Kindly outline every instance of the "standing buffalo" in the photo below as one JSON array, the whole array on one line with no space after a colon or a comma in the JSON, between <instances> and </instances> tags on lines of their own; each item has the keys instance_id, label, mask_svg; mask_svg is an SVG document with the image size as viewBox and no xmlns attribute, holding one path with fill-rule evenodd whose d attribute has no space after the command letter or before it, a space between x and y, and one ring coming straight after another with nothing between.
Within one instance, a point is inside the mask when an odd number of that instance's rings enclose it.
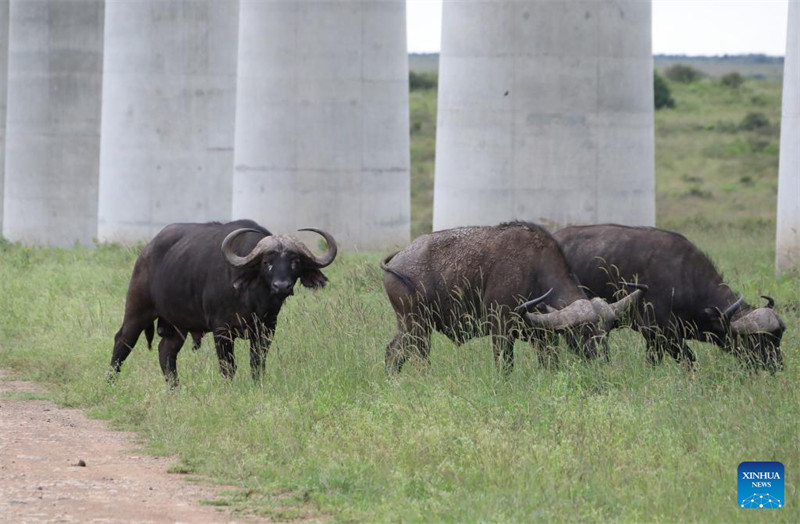
<instances>
[{"instance_id":1,"label":"standing buffalo","mask_svg":"<svg viewBox=\"0 0 800 524\"><path fill-rule=\"evenodd\" d=\"M129 287L122 326L116 335L111 364L110 378L116 374L144 330L149 345L153 336L153 324L157 321L159 336L159 361L166 379L173 384L177 383L176 357L189 333L197 346L203 333L213 333L221 373L228 378L235 374L233 343L236 337L250 339L251 374L257 380L264 370L264 359L274 333L278 314L285 299L292 294L297 278L308 288L321 288L328 282L321 269L331 264L337 253L337 244L331 234L315 229L306 229L321 235L328 244L327 252L318 258L300 241L289 236L275 235L249 219L227 223L175 224L167 226L144 247L134 267Z\"/></svg>"},{"instance_id":2,"label":"standing buffalo","mask_svg":"<svg viewBox=\"0 0 800 524\"><path fill-rule=\"evenodd\" d=\"M572 345L590 359L605 350L604 335L615 324L617 316L643 292L638 290L618 302L610 304L600 299L588 300L566 262L558 245L549 233L532 223L513 222L494 227L465 227L436 232L419 237L410 245L380 262L385 273L384 286L397 317L398 332L386 348L386 367L389 372L399 372L413 347L424 360L428 358L431 329L437 329L459 345L474 337L491 335L496 362L509 372L513 366L513 342L518 338L541 342L548 351L549 333L566 332ZM551 312L545 313L523 311L538 304ZM548 352L538 354L543 363L556 356Z\"/></svg>"},{"instance_id":3,"label":"standing buffalo","mask_svg":"<svg viewBox=\"0 0 800 524\"><path fill-rule=\"evenodd\" d=\"M734 349L739 357L752 364L765 365L770 371L782 366L783 358L779 345L786 326L773 309L774 300L766 296L767 307L754 308L747 304L730 289L707 256L682 235L657 228L612 225L566 227L554 234L578 279L595 297L608 298L614 294L619 280L641 280L649 286L646 300L640 302L632 325L646 337L649 361L659 363L667 350L676 360L685 357L690 368L696 357L686 344L686 339L709 341L729 350Z\"/></svg>"}]
</instances>

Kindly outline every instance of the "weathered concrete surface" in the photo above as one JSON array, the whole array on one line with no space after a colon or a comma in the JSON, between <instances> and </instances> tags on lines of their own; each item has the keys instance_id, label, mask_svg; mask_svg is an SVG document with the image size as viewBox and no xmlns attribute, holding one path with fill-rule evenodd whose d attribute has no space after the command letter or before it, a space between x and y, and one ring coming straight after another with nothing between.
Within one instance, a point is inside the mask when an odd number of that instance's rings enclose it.
<instances>
[{"instance_id":1,"label":"weathered concrete surface","mask_svg":"<svg viewBox=\"0 0 800 524\"><path fill-rule=\"evenodd\" d=\"M434 230L473 224L493 224L514 218L557 224L608 222L650 225L654 224L654 139L653 76L651 46L651 6L649 1L564 0L534 1L480 1L444 2L439 80L436 173L434 199Z\"/></svg>"},{"instance_id":2,"label":"weathered concrete surface","mask_svg":"<svg viewBox=\"0 0 800 524\"><path fill-rule=\"evenodd\" d=\"M780 152L777 218L776 269L778 273L800 269L800 1L789 1L787 44L784 66Z\"/></svg>"},{"instance_id":3,"label":"weathered concrete surface","mask_svg":"<svg viewBox=\"0 0 800 524\"><path fill-rule=\"evenodd\" d=\"M9 0L0 0L0 232L2 232L2 223L4 190L6 119L7 85L8 61L9 27Z\"/></svg>"},{"instance_id":4,"label":"weathered concrete surface","mask_svg":"<svg viewBox=\"0 0 800 524\"><path fill-rule=\"evenodd\" d=\"M238 2L213 0L138 0L134 1L109 1L106 7L106 28L103 97L102 146L101 150L98 235L102 240L123 241L148 240L166 224L184 221L197 222L230 219L238 20Z\"/></svg>"},{"instance_id":5,"label":"weathered concrete surface","mask_svg":"<svg viewBox=\"0 0 800 524\"><path fill-rule=\"evenodd\" d=\"M404 0L374 2L348 1L241 1L241 13L232 218L253 218L275 233L289 233L301 227L317 227L330 231L344 247L378 250L408 242L410 221L408 78Z\"/></svg>"},{"instance_id":6,"label":"weathered concrete surface","mask_svg":"<svg viewBox=\"0 0 800 524\"><path fill-rule=\"evenodd\" d=\"M100 141L100 99L102 75L104 1L100 0L75 0L69 2L50 0L33 2L11 2L9 15L8 81L3 235L10 240L42 245L69 246L75 243L89 244L96 234L98 165Z\"/></svg>"}]
</instances>

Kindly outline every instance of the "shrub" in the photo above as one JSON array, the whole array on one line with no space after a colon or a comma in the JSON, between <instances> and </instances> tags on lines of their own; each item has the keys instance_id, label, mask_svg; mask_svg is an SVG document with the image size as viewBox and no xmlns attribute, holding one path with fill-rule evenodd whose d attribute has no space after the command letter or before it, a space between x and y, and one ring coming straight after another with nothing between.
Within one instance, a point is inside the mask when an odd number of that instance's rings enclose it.
<instances>
[{"instance_id":1,"label":"shrub","mask_svg":"<svg viewBox=\"0 0 800 524\"><path fill-rule=\"evenodd\" d=\"M656 110L666 107L667 108L675 108L675 101L671 94L670 88L665 80L659 75L657 71L654 71L654 101Z\"/></svg>"},{"instance_id":2,"label":"shrub","mask_svg":"<svg viewBox=\"0 0 800 524\"><path fill-rule=\"evenodd\" d=\"M740 129L748 131L765 128L770 126L770 121L764 113L760 112L749 112L739 125Z\"/></svg>"},{"instance_id":3,"label":"shrub","mask_svg":"<svg viewBox=\"0 0 800 524\"><path fill-rule=\"evenodd\" d=\"M735 89L741 86L744 82L744 77L737 72L731 72L726 74L721 77L720 82L725 86L729 88Z\"/></svg>"},{"instance_id":4,"label":"shrub","mask_svg":"<svg viewBox=\"0 0 800 524\"><path fill-rule=\"evenodd\" d=\"M423 90L434 89L438 87L438 75L435 73L417 73L413 71L409 71L409 86L410 90Z\"/></svg>"},{"instance_id":5,"label":"shrub","mask_svg":"<svg viewBox=\"0 0 800 524\"><path fill-rule=\"evenodd\" d=\"M691 83L696 81L703 77L703 73L693 67L681 64L676 64L669 67L663 72L669 80L680 83Z\"/></svg>"}]
</instances>

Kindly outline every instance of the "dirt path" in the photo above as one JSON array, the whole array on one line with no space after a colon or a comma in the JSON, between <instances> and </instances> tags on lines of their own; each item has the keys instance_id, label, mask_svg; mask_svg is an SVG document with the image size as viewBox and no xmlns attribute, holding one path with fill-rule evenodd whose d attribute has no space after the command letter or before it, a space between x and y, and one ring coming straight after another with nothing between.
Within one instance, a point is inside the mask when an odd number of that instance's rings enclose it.
<instances>
[{"instance_id":1,"label":"dirt path","mask_svg":"<svg viewBox=\"0 0 800 524\"><path fill-rule=\"evenodd\" d=\"M13 380L7 372L0 370L0 522L33 523L48 522L143 523L195 523L254 522L230 514L227 509L201 505L199 501L220 499L219 490L187 482L178 475L166 473L175 460L149 456L137 450L130 433L109 430L105 422L88 419L80 410L59 408L49 401L18 399L20 393L42 393L42 388L33 383ZM78 465L82 459L86 466Z\"/></svg>"}]
</instances>

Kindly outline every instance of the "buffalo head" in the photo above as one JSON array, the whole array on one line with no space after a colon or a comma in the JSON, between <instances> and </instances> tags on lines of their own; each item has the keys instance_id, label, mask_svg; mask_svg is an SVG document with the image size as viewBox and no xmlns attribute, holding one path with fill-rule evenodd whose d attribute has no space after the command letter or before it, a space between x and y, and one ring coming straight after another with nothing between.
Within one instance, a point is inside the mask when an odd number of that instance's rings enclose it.
<instances>
[{"instance_id":1,"label":"buffalo head","mask_svg":"<svg viewBox=\"0 0 800 524\"><path fill-rule=\"evenodd\" d=\"M742 296L722 312L707 307L705 311L706 316L710 318L710 325L707 330L707 337L712 341L734 352L746 362L756 366L762 366L774 371L783 368L783 356L780 348L780 344L786 325L774 310L774 299L767 296L762 296L767 302L766 306L758 308L749 308L736 317L745 302Z\"/></svg>"},{"instance_id":2,"label":"buffalo head","mask_svg":"<svg viewBox=\"0 0 800 524\"><path fill-rule=\"evenodd\" d=\"M324 231L311 228L298 230L316 232L324 238L327 244L327 251L320 256L314 255L307 246L295 238L283 235L265 236L248 254L241 256L235 253L232 246L234 239L246 232L264 233L248 228L243 228L230 232L222 242L221 249L227 261L234 267L245 270L234 280L233 285L235 289L244 289L256 280L260 280L265 283L272 294L278 296L292 295L295 283L299 278L303 285L309 288L323 287L328 280L320 270L332 263L337 254L337 245L332 235Z\"/></svg>"},{"instance_id":3,"label":"buffalo head","mask_svg":"<svg viewBox=\"0 0 800 524\"><path fill-rule=\"evenodd\" d=\"M579 299L559 310L548 305L546 313L538 312L524 313L525 322L534 328L551 330L565 335L569 346L587 358L595 358L601 355L608 359L608 347L607 334L618 325L621 317L647 291L647 286L637 283L633 292L617 301L609 303L600 298ZM517 313L530 308L545 300L552 290L544 295L516 307Z\"/></svg>"}]
</instances>

